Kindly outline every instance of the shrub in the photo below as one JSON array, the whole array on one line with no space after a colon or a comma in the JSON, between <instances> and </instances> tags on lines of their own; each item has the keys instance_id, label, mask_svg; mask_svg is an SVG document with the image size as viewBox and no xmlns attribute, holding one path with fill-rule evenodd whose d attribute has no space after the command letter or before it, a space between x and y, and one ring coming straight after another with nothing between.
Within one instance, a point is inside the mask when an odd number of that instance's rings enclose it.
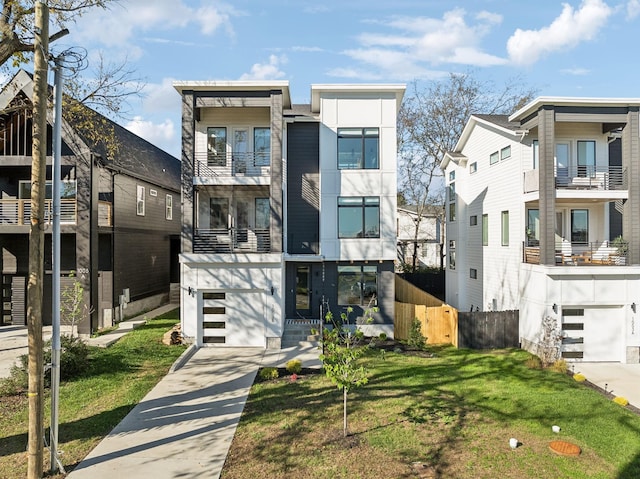
<instances>
[{"instance_id":1,"label":"shrub","mask_svg":"<svg viewBox=\"0 0 640 479\"><path fill-rule=\"evenodd\" d=\"M387 339L388 337L386 333L383 332L379 334L378 339L382 341L388 340Z\"/></svg>"},{"instance_id":2,"label":"shrub","mask_svg":"<svg viewBox=\"0 0 640 479\"><path fill-rule=\"evenodd\" d=\"M426 339L422 333L422 325L420 321L416 317L412 323L407 343L411 348L420 349L424 349L426 346Z\"/></svg>"},{"instance_id":3,"label":"shrub","mask_svg":"<svg viewBox=\"0 0 640 479\"><path fill-rule=\"evenodd\" d=\"M538 356L532 355L525 360L525 366L530 369L542 369L542 362L541 360Z\"/></svg>"},{"instance_id":4,"label":"shrub","mask_svg":"<svg viewBox=\"0 0 640 479\"><path fill-rule=\"evenodd\" d=\"M259 372L259 375L260 379L265 380L269 380L276 379L280 376L279 375L277 368L273 367L264 367L266 368L262 368Z\"/></svg>"},{"instance_id":5,"label":"shrub","mask_svg":"<svg viewBox=\"0 0 640 479\"><path fill-rule=\"evenodd\" d=\"M583 374L579 373L577 373L573 375L573 379L578 382L583 382L587 379L586 378Z\"/></svg>"},{"instance_id":6,"label":"shrub","mask_svg":"<svg viewBox=\"0 0 640 479\"><path fill-rule=\"evenodd\" d=\"M628 405L629 403L627 399L623 397L619 396L616 396L612 401L624 407Z\"/></svg>"},{"instance_id":7,"label":"shrub","mask_svg":"<svg viewBox=\"0 0 640 479\"><path fill-rule=\"evenodd\" d=\"M60 380L67 380L73 379L83 374L88 370L89 364L88 355L89 357L89 347L80 338L69 335L62 335L60 338ZM47 341L44 356L45 365L51 363L51 341ZM45 376L47 382L48 380Z\"/></svg>"},{"instance_id":8,"label":"shrub","mask_svg":"<svg viewBox=\"0 0 640 479\"><path fill-rule=\"evenodd\" d=\"M0 381L0 396L7 396L19 394L19 393L28 389L28 355L20 355L18 364L13 365L10 370L10 376L1 380Z\"/></svg>"},{"instance_id":9,"label":"shrub","mask_svg":"<svg viewBox=\"0 0 640 479\"><path fill-rule=\"evenodd\" d=\"M286 370L291 374L296 374L296 375L300 373L302 368L302 364L300 360L296 359L295 359L288 361L286 364Z\"/></svg>"},{"instance_id":10,"label":"shrub","mask_svg":"<svg viewBox=\"0 0 640 479\"><path fill-rule=\"evenodd\" d=\"M550 368L552 370L559 373L565 374L567 371L568 367L565 359L559 359L554 362Z\"/></svg>"}]
</instances>

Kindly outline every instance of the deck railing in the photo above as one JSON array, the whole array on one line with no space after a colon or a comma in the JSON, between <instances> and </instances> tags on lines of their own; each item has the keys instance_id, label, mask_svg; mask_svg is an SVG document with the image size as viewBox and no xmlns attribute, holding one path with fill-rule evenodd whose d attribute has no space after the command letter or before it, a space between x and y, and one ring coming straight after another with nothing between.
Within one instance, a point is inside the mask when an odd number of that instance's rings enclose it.
<instances>
[{"instance_id":1,"label":"deck railing","mask_svg":"<svg viewBox=\"0 0 640 479\"><path fill-rule=\"evenodd\" d=\"M555 185L557 189L590 190L623 190L627 189L627 178L626 169L621 166L574 166L570 167L556 167L554 172L555 176ZM539 191L539 170L529 170L524 172L524 193Z\"/></svg>"},{"instance_id":2,"label":"deck railing","mask_svg":"<svg viewBox=\"0 0 640 479\"><path fill-rule=\"evenodd\" d=\"M193 247L194 253L248 253L266 253L270 251L271 246L269 229L230 228L232 229L196 229L194 234Z\"/></svg>"},{"instance_id":3,"label":"deck railing","mask_svg":"<svg viewBox=\"0 0 640 479\"><path fill-rule=\"evenodd\" d=\"M22 226L26 226L30 225L31 213L31 200L27 199L2 199L0 202L0 225ZM62 199L60 203L60 224L76 224L77 220L77 201L74 199ZM110 202L99 201L99 226L112 226L112 206ZM45 201L45 224L51 225L53 219L53 202L50 198Z\"/></svg>"},{"instance_id":4,"label":"deck railing","mask_svg":"<svg viewBox=\"0 0 640 479\"><path fill-rule=\"evenodd\" d=\"M628 265L628 242L624 241L604 241L582 244L557 244L555 250L555 265L560 266L624 266ZM540 264L540 247L533 242L523 242L523 262L530 264Z\"/></svg>"},{"instance_id":5,"label":"deck railing","mask_svg":"<svg viewBox=\"0 0 640 479\"><path fill-rule=\"evenodd\" d=\"M194 176L199 177L221 177L244 176L270 176L270 154L263 152L245 152L241 153L220 154L206 153L195 153Z\"/></svg>"}]
</instances>

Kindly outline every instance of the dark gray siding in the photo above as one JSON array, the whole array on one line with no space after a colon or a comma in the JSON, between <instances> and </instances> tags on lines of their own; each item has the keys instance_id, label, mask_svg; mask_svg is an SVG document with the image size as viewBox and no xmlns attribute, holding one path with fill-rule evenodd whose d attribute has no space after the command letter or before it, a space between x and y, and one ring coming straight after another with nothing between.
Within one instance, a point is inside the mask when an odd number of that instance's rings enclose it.
<instances>
[{"instance_id":1,"label":"dark gray siding","mask_svg":"<svg viewBox=\"0 0 640 479\"><path fill-rule=\"evenodd\" d=\"M114 189L113 269L114 277L114 299L118 297L124 288L129 288L131 300L169 291L170 277L171 247L170 236L180 234L180 214L176 210L179 206L179 194L124 175L116 175ZM136 215L136 198L137 185L145 186L145 216ZM172 220L166 220L165 206L166 194L172 194L174 211ZM156 190L157 196L150 196L150 190Z\"/></svg>"},{"instance_id":2,"label":"dark gray siding","mask_svg":"<svg viewBox=\"0 0 640 479\"><path fill-rule=\"evenodd\" d=\"M610 241L622 235L622 201L609 203L609 213ZM617 139L609 144L609 166L622 166L622 143L620 139Z\"/></svg>"},{"instance_id":3,"label":"dark gray siding","mask_svg":"<svg viewBox=\"0 0 640 479\"><path fill-rule=\"evenodd\" d=\"M287 143L288 158L287 169L287 223L288 229L287 233L288 253L293 254L319 254L319 125L315 123L293 123L288 126Z\"/></svg>"},{"instance_id":4,"label":"dark gray siding","mask_svg":"<svg viewBox=\"0 0 640 479\"><path fill-rule=\"evenodd\" d=\"M325 286L323 282L322 263L308 263L286 262L285 275L286 289L287 293L285 299L285 312L287 319L300 318L300 314L296 310L296 272L298 266L309 266L311 275L310 282L310 311L307 318L319 319L321 306L323 298L327 301Z\"/></svg>"}]
</instances>

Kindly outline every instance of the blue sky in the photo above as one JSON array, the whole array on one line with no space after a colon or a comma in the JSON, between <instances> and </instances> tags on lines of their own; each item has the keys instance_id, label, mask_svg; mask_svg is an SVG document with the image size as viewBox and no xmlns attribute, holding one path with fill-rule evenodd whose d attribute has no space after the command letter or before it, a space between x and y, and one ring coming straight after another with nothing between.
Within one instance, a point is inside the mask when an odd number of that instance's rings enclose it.
<instances>
[{"instance_id":1,"label":"blue sky","mask_svg":"<svg viewBox=\"0 0 640 479\"><path fill-rule=\"evenodd\" d=\"M72 33L52 45L53 50L82 45L93 59L101 52L106 60L117 62L127 58L131 68L147 83L142 100L131 103L131 119L123 125L177 157L180 151L180 97L171 85L175 80L289 80L293 103L308 103L311 83L408 83L445 77L448 73L473 71L479 78L499 84L517 76L544 96L640 97L637 34L640 23L640 0L540 0L532 3L519 0L412 0L376 1L236 0L229 2L210 0L121 0L107 11L93 10L68 27Z\"/></svg>"}]
</instances>

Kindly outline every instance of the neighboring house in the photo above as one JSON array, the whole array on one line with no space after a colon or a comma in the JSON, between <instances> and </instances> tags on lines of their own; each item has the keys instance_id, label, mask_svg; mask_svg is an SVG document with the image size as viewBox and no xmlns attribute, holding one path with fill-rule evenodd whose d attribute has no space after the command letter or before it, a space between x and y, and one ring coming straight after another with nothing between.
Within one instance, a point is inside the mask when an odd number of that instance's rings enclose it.
<instances>
[{"instance_id":1,"label":"neighboring house","mask_svg":"<svg viewBox=\"0 0 640 479\"><path fill-rule=\"evenodd\" d=\"M354 318L371 305L380 308L369 331L393 333L394 299L394 261L396 257L396 117L405 88L401 85L312 85L310 105L292 105L287 81L244 82L188 81L173 84L182 97L182 182L183 218L181 266L181 320L183 334L199 344L280 348L285 324L318 322L328 310L338 317L348 307L354 307Z\"/></svg>"},{"instance_id":2,"label":"neighboring house","mask_svg":"<svg viewBox=\"0 0 640 479\"><path fill-rule=\"evenodd\" d=\"M427 207L421 215L418 215L416 206L406 205L397 208L397 229L398 265L401 270L406 270L405 264L409 269L430 268L441 268L442 264L443 232L443 208Z\"/></svg>"},{"instance_id":3,"label":"neighboring house","mask_svg":"<svg viewBox=\"0 0 640 479\"><path fill-rule=\"evenodd\" d=\"M112 126L119 149L113 158L108 156L103 144L92 145L87 142L81 128L63 121L62 128L61 260L62 288L76 278L84 288L86 309L91 317L79 325L80 334L89 334L135 312L167 302L171 282L179 282L178 265L180 223L180 161L120 126L93 112L99 121L106 121ZM28 274L29 252L32 121L31 117L33 81L28 73L20 70L0 94L0 252L0 264L2 291L2 324L24 325L26 321L26 283ZM52 130L50 121L48 126L47 149L47 187L44 261L45 265L43 316L43 324L51 324L51 240L52 202L51 198Z\"/></svg>"},{"instance_id":4,"label":"neighboring house","mask_svg":"<svg viewBox=\"0 0 640 479\"><path fill-rule=\"evenodd\" d=\"M538 98L510 116L475 115L470 118L454 150L446 155L442 163L447 183L447 242L446 301L460 310L519 310L521 345L535 353L543 335L542 321L546 318L553 318L561 336L560 353L565 359L639 363L640 339L637 310L640 299L640 198L639 99Z\"/></svg>"}]
</instances>

